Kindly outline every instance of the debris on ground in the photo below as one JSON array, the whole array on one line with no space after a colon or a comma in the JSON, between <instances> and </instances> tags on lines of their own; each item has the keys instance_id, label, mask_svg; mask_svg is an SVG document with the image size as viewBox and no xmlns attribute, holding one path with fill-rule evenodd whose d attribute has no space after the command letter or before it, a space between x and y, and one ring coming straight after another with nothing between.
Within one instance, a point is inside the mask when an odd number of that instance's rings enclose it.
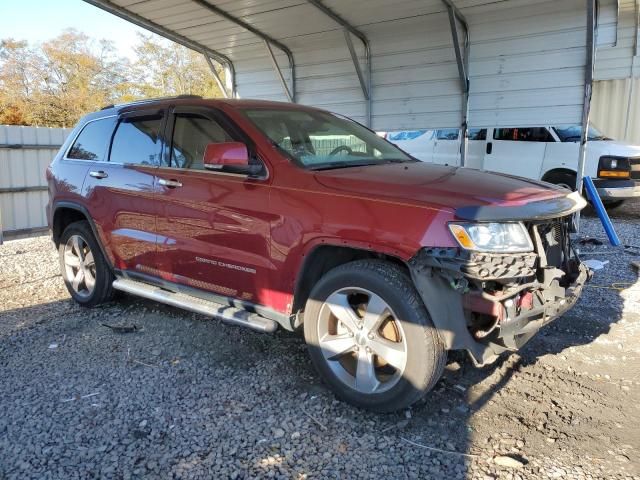
<instances>
[{"instance_id":1,"label":"debris on ground","mask_svg":"<svg viewBox=\"0 0 640 480\"><path fill-rule=\"evenodd\" d=\"M135 324L131 325L111 325L103 323L101 325L110 329L116 333L131 333L136 332L140 330Z\"/></svg>"}]
</instances>

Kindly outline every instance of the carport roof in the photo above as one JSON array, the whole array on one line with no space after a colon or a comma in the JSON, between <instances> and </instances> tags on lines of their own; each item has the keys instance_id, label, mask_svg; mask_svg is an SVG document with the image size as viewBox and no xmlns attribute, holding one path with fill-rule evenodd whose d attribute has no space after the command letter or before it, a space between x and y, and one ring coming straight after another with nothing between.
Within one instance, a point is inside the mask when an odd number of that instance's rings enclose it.
<instances>
[{"instance_id":1,"label":"carport roof","mask_svg":"<svg viewBox=\"0 0 640 480\"><path fill-rule=\"evenodd\" d=\"M587 50L586 35L586 3L582 0L375 0L84 0L94 5L202 53L227 66L238 93L244 97L294 101L321 107L354 117L378 130L392 130L459 126L468 108L470 126L480 126L564 123L581 123ZM603 0L599 17L601 25L615 28L616 1ZM470 26L469 56L464 57L465 22ZM451 28L456 30L460 57L458 62ZM609 41L606 28L598 38L602 42ZM470 86L468 104L465 97L465 85ZM457 16L452 22L448 6Z\"/></svg>"}]
</instances>

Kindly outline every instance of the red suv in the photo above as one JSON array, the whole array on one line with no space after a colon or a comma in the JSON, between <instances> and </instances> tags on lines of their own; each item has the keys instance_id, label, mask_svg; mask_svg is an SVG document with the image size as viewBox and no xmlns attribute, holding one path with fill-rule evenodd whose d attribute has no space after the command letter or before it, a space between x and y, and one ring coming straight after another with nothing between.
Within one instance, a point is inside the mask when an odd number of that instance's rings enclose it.
<instances>
[{"instance_id":1,"label":"red suv","mask_svg":"<svg viewBox=\"0 0 640 480\"><path fill-rule=\"evenodd\" d=\"M205 100L193 97L178 97L107 107L82 119L48 169L50 199L47 211L65 282L73 299L89 307L108 300L119 290L265 332L302 329L314 364L326 383L343 399L371 410L390 411L410 405L428 391L441 375L448 350L466 350L478 366L493 361L502 351L518 349L542 327L575 304L589 273L574 254L569 239L572 214L586 205L581 195L544 183L478 170L423 164L356 122L336 114L294 104L244 100Z\"/></svg>"}]
</instances>

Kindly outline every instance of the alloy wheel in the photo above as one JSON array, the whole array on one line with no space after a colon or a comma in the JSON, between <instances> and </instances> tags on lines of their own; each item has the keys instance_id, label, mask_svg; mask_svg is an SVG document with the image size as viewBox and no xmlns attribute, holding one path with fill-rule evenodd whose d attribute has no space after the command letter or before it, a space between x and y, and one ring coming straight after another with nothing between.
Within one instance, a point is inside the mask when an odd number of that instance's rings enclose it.
<instances>
[{"instance_id":1,"label":"alloy wheel","mask_svg":"<svg viewBox=\"0 0 640 480\"><path fill-rule=\"evenodd\" d=\"M317 326L319 343L322 353L327 364L337 378L352 389L364 394L375 394L384 392L395 386L402 376L407 362L407 343L401 323L390 307L379 295L361 288L351 287L340 289L329 295L321 307Z\"/></svg>"},{"instance_id":2,"label":"alloy wheel","mask_svg":"<svg viewBox=\"0 0 640 480\"><path fill-rule=\"evenodd\" d=\"M87 242L78 234L70 236L65 245L63 254L64 270L65 278L77 295L84 298L89 297L92 293L95 287L96 277L96 266L93 254Z\"/></svg>"}]
</instances>

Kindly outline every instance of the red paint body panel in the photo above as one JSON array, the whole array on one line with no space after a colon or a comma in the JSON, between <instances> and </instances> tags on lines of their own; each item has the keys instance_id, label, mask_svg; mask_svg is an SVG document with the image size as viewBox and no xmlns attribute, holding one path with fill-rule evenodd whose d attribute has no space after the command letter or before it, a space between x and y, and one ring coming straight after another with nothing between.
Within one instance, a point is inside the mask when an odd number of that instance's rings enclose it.
<instances>
[{"instance_id":1,"label":"red paint body panel","mask_svg":"<svg viewBox=\"0 0 640 480\"><path fill-rule=\"evenodd\" d=\"M100 168L108 169L109 179L82 181L89 168L81 162L76 171L58 158L51 166L50 184L52 204L59 199L72 199L86 207L95 222L105 248L115 267L128 270L137 270L166 279L266 306L290 314L295 284L305 257L318 245L346 246L380 252L407 261L423 246L457 247L446 223L455 218L455 208L463 206L519 205L567 194L539 182L467 169L419 163L391 164L314 172L296 166L247 120L239 108L265 106L271 108L309 108L271 102L232 100L189 100L159 101L158 106L169 108L173 105L208 107L223 112L251 139L258 157L265 163L267 174L262 180L212 171L148 167L126 167L101 163ZM172 189L158 184L160 178L179 181L183 187Z\"/></svg>"}]
</instances>

